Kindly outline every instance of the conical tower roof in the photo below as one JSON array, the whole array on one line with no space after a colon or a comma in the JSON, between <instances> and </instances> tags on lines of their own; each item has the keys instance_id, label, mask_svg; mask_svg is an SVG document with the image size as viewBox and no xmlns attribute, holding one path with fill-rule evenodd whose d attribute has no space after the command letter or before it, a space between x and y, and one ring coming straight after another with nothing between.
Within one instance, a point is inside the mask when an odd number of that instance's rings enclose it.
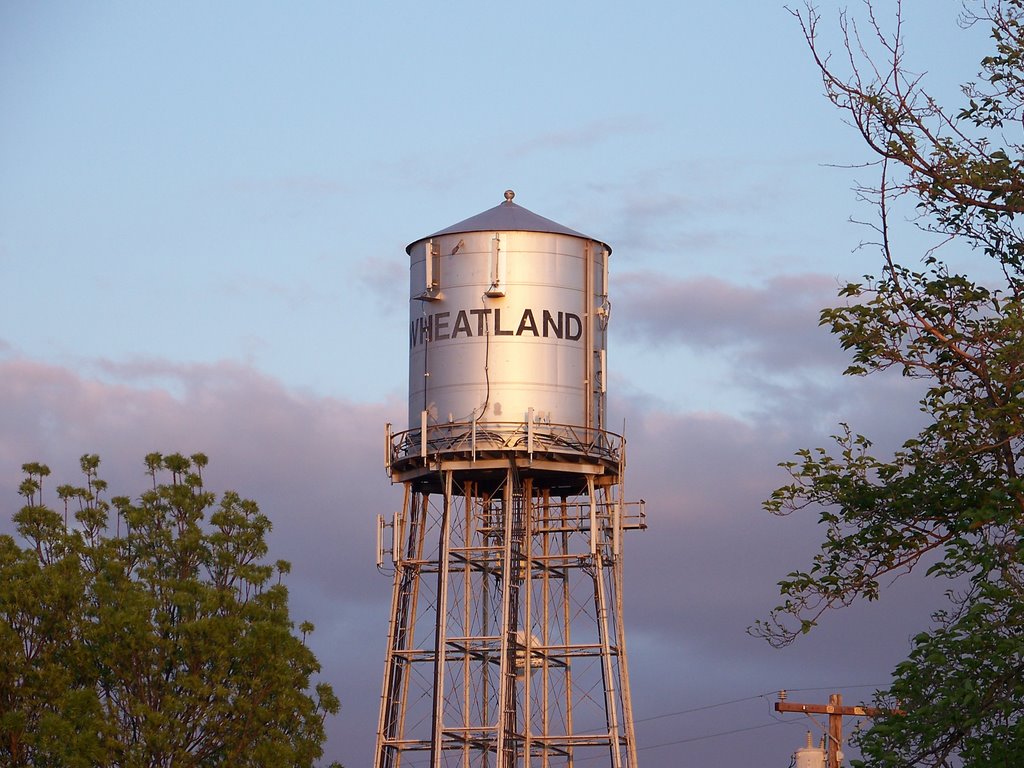
<instances>
[{"instance_id":1,"label":"conical tower roof","mask_svg":"<svg viewBox=\"0 0 1024 768\"><path fill-rule=\"evenodd\" d=\"M611 252L611 248L603 242L539 215L513 202L515 194L512 190L506 190L504 202L494 207L410 243L405 250L410 254L412 246L425 239L450 234L491 231L498 232L504 231L539 232L566 235L599 242Z\"/></svg>"}]
</instances>

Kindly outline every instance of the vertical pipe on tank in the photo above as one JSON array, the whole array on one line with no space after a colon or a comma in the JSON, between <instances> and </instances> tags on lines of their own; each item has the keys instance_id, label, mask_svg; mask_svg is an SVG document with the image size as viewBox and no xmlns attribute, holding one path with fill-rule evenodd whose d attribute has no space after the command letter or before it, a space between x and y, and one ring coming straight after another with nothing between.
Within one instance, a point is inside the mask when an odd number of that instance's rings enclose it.
<instances>
[{"instance_id":1,"label":"vertical pipe on tank","mask_svg":"<svg viewBox=\"0 0 1024 768\"><path fill-rule=\"evenodd\" d=\"M429 378L430 374L429 361L429 352L432 339L432 328L428 324L425 331L421 331L423 347L423 378L421 384L423 391L423 401L421 410L425 414L428 409ZM425 266L424 266L427 289L419 298L423 323L429 316L427 312L428 303L427 298L430 293L431 269L429 265L433 262L433 245L432 240L425 245L424 254ZM424 428L424 436L426 431Z\"/></svg>"},{"instance_id":2,"label":"vertical pipe on tank","mask_svg":"<svg viewBox=\"0 0 1024 768\"><path fill-rule=\"evenodd\" d=\"M432 239L429 239L425 247L425 259L424 263L425 279L424 291L429 292L433 290L435 286L434 275L434 262L435 246Z\"/></svg>"},{"instance_id":3,"label":"vertical pipe on tank","mask_svg":"<svg viewBox=\"0 0 1024 768\"><path fill-rule=\"evenodd\" d=\"M600 252L602 260L602 276L601 295L602 299L606 299L608 295L609 273L609 254L607 248L601 248Z\"/></svg>"},{"instance_id":4,"label":"vertical pipe on tank","mask_svg":"<svg viewBox=\"0 0 1024 768\"><path fill-rule=\"evenodd\" d=\"M598 250L601 260L601 280L600 289L598 293L601 299L601 307L596 310L598 317L594 320L601 326L600 345L601 389L599 397L597 428L601 430L607 429L605 414L608 371L607 364L607 348L608 340L607 329L610 318L610 306L608 302L609 288L609 260L610 254L607 248L602 247Z\"/></svg>"},{"instance_id":5,"label":"vertical pipe on tank","mask_svg":"<svg viewBox=\"0 0 1024 768\"><path fill-rule=\"evenodd\" d=\"M584 288L585 298L583 323L584 327L585 379L584 383L585 421L584 425L587 444L591 442L591 430L595 422L593 404L594 377L593 320L593 280L592 243L587 240L584 250Z\"/></svg>"},{"instance_id":6,"label":"vertical pipe on tank","mask_svg":"<svg viewBox=\"0 0 1024 768\"><path fill-rule=\"evenodd\" d=\"M490 284L488 288L485 292L485 295L493 298L505 296L505 285L506 271L505 259L501 244L501 234L496 232L491 240L490 279Z\"/></svg>"}]
</instances>

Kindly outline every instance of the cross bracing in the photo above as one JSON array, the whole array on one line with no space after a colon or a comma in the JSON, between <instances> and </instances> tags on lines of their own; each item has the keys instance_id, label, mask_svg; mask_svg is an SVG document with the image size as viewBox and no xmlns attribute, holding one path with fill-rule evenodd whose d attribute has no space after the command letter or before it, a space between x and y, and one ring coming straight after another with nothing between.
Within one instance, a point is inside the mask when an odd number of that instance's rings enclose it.
<instances>
[{"instance_id":1,"label":"cross bracing","mask_svg":"<svg viewBox=\"0 0 1024 768\"><path fill-rule=\"evenodd\" d=\"M516 766L571 766L584 759L616 768L633 768L636 758L622 620L621 534L626 529L644 527L643 513L630 514L622 500L618 474L602 477L605 467L548 482L545 474L511 460L501 476L492 464L485 473L440 462L428 473L407 481L404 508L394 521L394 587L375 764L378 768L462 766L509 768Z\"/></svg>"}]
</instances>

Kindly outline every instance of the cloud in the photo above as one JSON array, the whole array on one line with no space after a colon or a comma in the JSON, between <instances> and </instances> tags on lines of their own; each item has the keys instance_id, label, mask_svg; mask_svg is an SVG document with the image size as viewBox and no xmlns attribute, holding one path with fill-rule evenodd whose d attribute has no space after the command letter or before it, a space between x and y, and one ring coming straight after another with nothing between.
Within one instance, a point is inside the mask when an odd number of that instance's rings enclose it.
<instances>
[{"instance_id":1,"label":"cloud","mask_svg":"<svg viewBox=\"0 0 1024 768\"><path fill-rule=\"evenodd\" d=\"M887 589L880 604L862 605L825 617L821 627L792 647L779 652L747 634L747 628L779 601L777 581L790 571L808 566L821 538L814 512L777 519L762 510L760 503L789 478L775 463L787 459L798 446L823 444L823 437L809 414L750 420L719 414L647 410L631 421L627 474L627 496L647 499L648 531L629 534L625 552L627 637L637 719L657 718L638 724L640 745L667 743L693 737L695 741L643 754L645 765L734 764L758 745L769 754L785 755L800 744L805 723L772 725L770 730L730 737L728 748L720 739L700 740L701 736L759 724L774 724L770 696L758 699L757 694L781 689L822 688L803 694L799 701L824 701L830 692L840 691L855 702L870 698L873 685L881 686L909 648L909 637L928 622L931 611L942 602L940 586L915 576ZM913 429L913 411L878 409L887 396L884 385L876 401L852 399L845 415L871 431L882 420L897 422L905 430ZM656 716L748 697L753 699L704 713L673 717Z\"/></svg>"},{"instance_id":2,"label":"cloud","mask_svg":"<svg viewBox=\"0 0 1024 768\"><path fill-rule=\"evenodd\" d=\"M76 480L78 456L89 451L102 455L101 473L115 493L139 493L144 485L142 458L148 451L206 452L212 461L206 475L212 490L234 489L256 501L273 522L269 556L294 563L288 582L295 621L310 620L318 627L310 641L343 702L343 713L329 723L328 757L354 766L372 754L387 626L390 582L374 569L374 518L401 505L401 490L390 486L383 470L384 423L405 417L400 402L358 402L300 392L246 366L231 363L183 365L156 359L116 363L92 360L88 373L13 355L0 359L0 530L10 531L22 462L40 460L53 467L52 485ZM749 711L723 708L707 719L664 714L784 687L848 685L881 682L907 649L907 636L927 618L928 590L913 583L873 606L833 616L797 648L779 653L746 635L746 627L776 603L776 581L788 571L808 564L820 536L812 517L777 519L760 510L760 503L786 476L774 465L799 446L821 440L812 416L798 412L740 418L723 414L676 412L643 400L619 400L615 407L630 414L627 500L647 499L649 531L629 533L625 544L626 618L636 716L650 719L639 726L640 747L679 739L681 733L708 734L767 720L768 703L751 699ZM876 394L849 399L847 417L909 430L912 418L882 385ZM645 766L714 763L726 744L715 738L642 753ZM770 752L786 755L802 740L803 724L753 733ZM749 755L750 744L739 739L728 747Z\"/></svg>"},{"instance_id":3,"label":"cloud","mask_svg":"<svg viewBox=\"0 0 1024 768\"><path fill-rule=\"evenodd\" d=\"M819 274L787 275L773 277L755 287L714 277L671 278L655 272L634 272L616 276L616 318L629 340L660 347L678 345L701 351L713 350L717 356L726 352L735 362L740 355L745 366L754 366L763 371L779 371L822 367L842 371L848 356L840 350L835 338L817 324L820 309L836 302L837 284L835 278Z\"/></svg>"},{"instance_id":4,"label":"cloud","mask_svg":"<svg viewBox=\"0 0 1024 768\"><path fill-rule=\"evenodd\" d=\"M600 232L591 233L614 246L617 261L633 263L649 258L685 259L688 264L727 262L734 253L736 262L751 265L752 244L761 262L772 257L773 249L765 246L779 240L777 233L778 220L792 214L785 202L788 188L793 184L791 167L779 162L767 163L733 155L662 162L633 170L627 178L596 181L586 184L587 193L565 201L575 220L602 222ZM771 215L772 221L768 224L763 217ZM729 178L729 184L723 185L722 178Z\"/></svg>"},{"instance_id":5,"label":"cloud","mask_svg":"<svg viewBox=\"0 0 1024 768\"><path fill-rule=\"evenodd\" d=\"M49 463L62 482L73 481L79 455L98 452L103 460L102 472L111 485L131 493L141 491L142 457L150 451L191 453L201 451L211 456L210 481L219 490L231 488L258 500L275 525L273 540L287 558L299 560L298 578L316 582L323 588L364 583L370 573L362 566L373 561L372 522L376 512L387 510L389 486L382 467L384 424L402 409L397 403L358 404L288 390L278 382L239 364L177 366L156 360L124 364L96 363L103 378L89 378L59 367L22 359L0 362L0 398L5 404L0 420L0 498L13 505L21 462L37 460ZM336 557L337 543L343 541L365 545L361 559ZM353 596L361 597L366 590L353 586Z\"/></svg>"}]
</instances>

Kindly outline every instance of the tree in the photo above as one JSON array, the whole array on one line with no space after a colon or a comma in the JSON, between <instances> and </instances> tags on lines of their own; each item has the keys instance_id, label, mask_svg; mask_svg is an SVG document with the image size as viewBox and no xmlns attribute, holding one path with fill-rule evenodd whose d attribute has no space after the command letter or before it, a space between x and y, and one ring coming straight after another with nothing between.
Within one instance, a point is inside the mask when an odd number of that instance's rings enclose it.
<instances>
[{"instance_id":1,"label":"tree","mask_svg":"<svg viewBox=\"0 0 1024 768\"><path fill-rule=\"evenodd\" d=\"M878 694L878 703L889 711L859 738L865 764L881 766L1024 765L1024 480L1024 246L1018 220L1024 209L1024 0L996 0L969 4L964 25L988 24L993 51L982 60L978 80L962 86L964 104L951 110L932 97L905 62L903 19L898 2L892 31L886 31L869 1L862 25L845 12L839 16L845 55L832 59L819 41L820 14L811 6L795 12L832 104L845 114L873 154L878 180L857 190L878 215L871 225L881 258L880 273L842 288L843 306L823 310L821 319L853 357L847 375L866 375L892 368L922 383L925 426L889 458L877 457L869 439L843 424L831 448L806 449L785 465L792 479L766 502L767 510L782 515L810 507L818 510L826 535L808 570L792 572L780 583L782 602L754 631L780 646L811 630L826 611L860 599L877 600L882 582L921 566L931 576L949 580L949 604L934 614L934 623L915 637L908 659L896 668L891 688ZM937 237L937 244L917 257L897 258L893 241L896 210L912 204L917 226ZM953 267L954 257L970 268Z\"/></svg>"},{"instance_id":2,"label":"tree","mask_svg":"<svg viewBox=\"0 0 1024 768\"><path fill-rule=\"evenodd\" d=\"M289 571L286 561L268 565L265 538L271 523L255 504L230 491L218 499L202 485L207 457L151 454L144 459L151 485L135 500L123 495L106 499L107 484L98 476L99 457L82 456L83 486L61 485L55 490L64 510L57 512L43 504L43 483L50 470L43 464L26 464L21 491L26 503L13 518L28 547L21 548L11 536L0 536L0 762L8 766L310 766L322 753L324 715L338 712L339 702L328 684L309 685L320 664L303 640L312 627L304 622L301 640L294 635L281 575Z\"/></svg>"}]
</instances>

